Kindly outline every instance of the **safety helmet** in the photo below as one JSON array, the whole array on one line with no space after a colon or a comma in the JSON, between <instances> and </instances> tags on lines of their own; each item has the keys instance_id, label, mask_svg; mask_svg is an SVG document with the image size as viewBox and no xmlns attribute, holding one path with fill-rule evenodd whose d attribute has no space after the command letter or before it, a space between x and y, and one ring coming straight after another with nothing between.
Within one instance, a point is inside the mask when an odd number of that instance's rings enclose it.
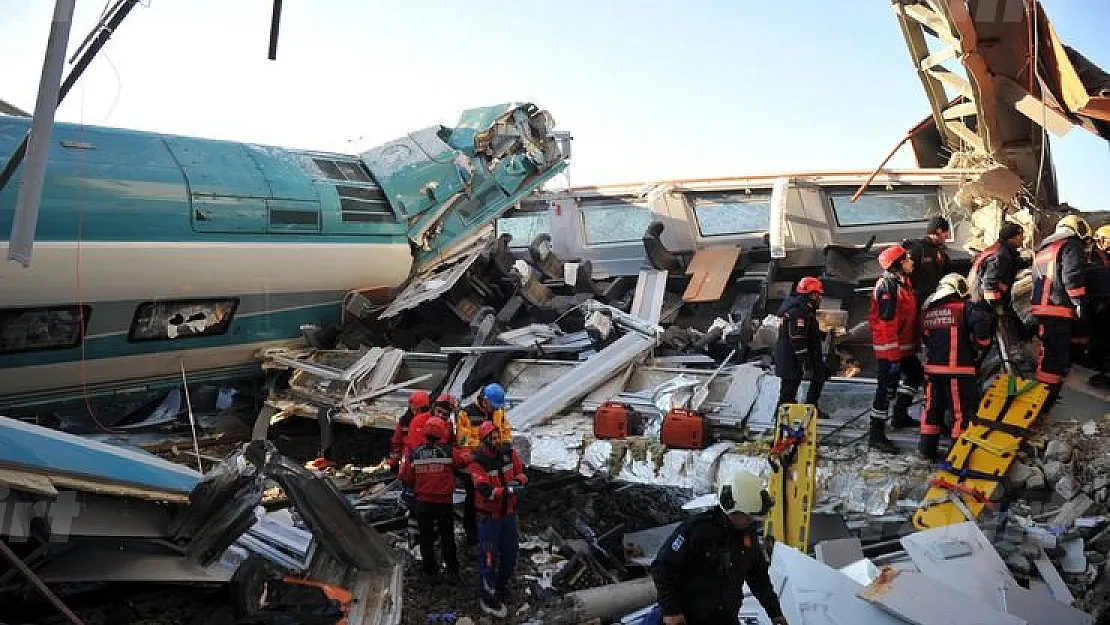
<instances>
[{"instance_id":1,"label":"safety helmet","mask_svg":"<svg viewBox=\"0 0 1110 625\"><path fill-rule=\"evenodd\" d=\"M894 245L880 252L878 259L880 267L884 270L889 270L908 255L905 248L900 245Z\"/></svg>"},{"instance_id":2,"label":"safety helmet","mask_svg":"<svg viewBox=\"0 0 1110 625\"><path fill-rule=\"evenodd\" d=\"M822 281L818 278L806 276L800 279L796 287L796 292L800 294L811 294L809 293L823 294L824 290Z\"/></svg>"},{"instance_id":3,"label":"safety helmet","mask_svg":"<svg viewBox=\"0 0 1110 625\"><path fill-rule=\"evenodd\" d=\"M425 424L425 434L426 438L441 442L447 441L447 425L445 421L438 417L430 417Z\"/></svg>"},{"instance_id":4,"label":"safety helmet","mask_svg":"<svg viewBox=\"0 0 1110 625\"><path fill-rule=\"evenodd\" d=\"M937 290L938 294L943 291L956 294L961 298L967 298L970 294L970 288L967 279L963 276L957 273L949 273L940 279Z\"/></svg>"},{"instance_id":5,"label":"safety helmet","mask_svg":"<svg viewBox=\"0 0 1110 625\"><path fill-rule=\"evenodd\" d=\"M497 409L503 407L505 403L505 392L502 386L496 383L492 383L482 388L482 394L490 404L492 408Z\"/></svg>"},{"instance_id":6,"label":"safety helmet","mask_svg":"<svg viewBox=\"0 0 1110 625\"><path fill-rule=\"evenodd\" d=\"M1086 240L1092 237L1092 230L1088 222L1084 219L1076 215L1066 215L1057 222L1056 230L1066 229L1070 230L1077 236L1082 239Z\"/></svg>"},{"instance_id":7,"label":"safety helmet","mask_svg":"<svg viewBox=\"0 0 1110 625\"><path fill-rule=\"evenodd\" d=\"M774 502L767 491L763 489L761 480L755 475L747 471L735 471L730 478L722 483L718 492L718 504L725 514L743 513L752 516L759 516L767 514Z\"/></svg>"},{"instance_id":8,"label":"safety helmet","mask_svg":"<svg viewBox=\"0 0 1110 625\"><path fill-rule=\"evenodd\" d=\"M431 401L429 393L425 391L416 391L410 395L408 402L410 408L413 412L424 411L430 407Z\"/></svg>"},{"instance_id":9,"label":"safety helmet","mask_svg":"<svg viewBox=\"0 0 1110 625\"><path fill-rule=\"evenodd\" d=\"M485 441L493 435L497 433L497 428L492 421L487 420L481 423L478 429L478 437L480 441Z\"/></svg>"},{"instance_id":10,"label":"safety helmet","mask_svg":"<svg viewBox=\"0 0 1110 625\"><path fill-rule=\"evenodd\" d=\"M454 396L450 394L446 393L441 393L436 399L436 405L444 405L448 406L453 409L457 407L457 402Z\"/></svg>"},{"instance_id":11,"label":"safety helmet","mask_svg":"<svg viewBox=\"0 0 1110 625\"><path fill-rule=\"evenodd\" d=\"M1105 225L1101 226L1095 231L1095 238L1110 241L1110 224Z\"/></svg>"}]
</instances>

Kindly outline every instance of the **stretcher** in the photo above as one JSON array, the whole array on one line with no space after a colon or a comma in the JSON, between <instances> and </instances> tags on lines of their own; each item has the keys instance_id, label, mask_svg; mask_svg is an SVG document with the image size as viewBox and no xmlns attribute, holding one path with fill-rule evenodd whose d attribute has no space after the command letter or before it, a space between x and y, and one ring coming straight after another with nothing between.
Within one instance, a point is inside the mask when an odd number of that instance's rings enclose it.
<instances>
[{"instance_id":1,"label":"stretcher","mask_svg":"<svg viewBox=\"0 0 1110 625\"><path fill-rule=\"evenodd\" d=\"M772 469L768 491L775 500L764 522L764 536L786 544L803 552L809 552L809 533L816 479L817 441L817 408L808 404L782 404L776 416L776 433L769 456Z\"/></svg>"},{"instance_id":2,"label":"stretcher","mask_svg":"<svg viewBox=\"0 0 1110 625\"><path fill-rule=\"evenodd\" d=\"M976 415L958 439L930 481L924 500L912 519L914 526L921 530L976 520L983 509L992 506L992 495L1006 475L1020 448L1040 414L1049 393L1047 386L1034 380L1027 380L1011 374L1001 374L996 377L981 399Z\"/></svg>"}]
</instances>

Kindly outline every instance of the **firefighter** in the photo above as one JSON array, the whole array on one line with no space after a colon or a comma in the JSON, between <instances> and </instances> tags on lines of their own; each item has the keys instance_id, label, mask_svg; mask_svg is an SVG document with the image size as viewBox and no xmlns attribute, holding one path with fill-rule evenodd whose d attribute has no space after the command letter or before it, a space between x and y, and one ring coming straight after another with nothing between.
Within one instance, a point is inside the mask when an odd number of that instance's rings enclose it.
<instances>
[{"instance_id":1,"label":"firefighter","mask_svg":"<svg viewBox=\"0 0 1110 625\"><path fill-rule=\"evenodd\" d=\"M776 375L781 378L779 405L795 402L805 368L809 370L811 379L804 403L816 405L827 377L822 346L822 334L818 326L816 315L824 289L822 281L813 277L802 277L795 289L796 294L783 300L778 313L782 319L773 355L776 367Z\"/></svg>"},{"instance_id":2,"label":"firefighter","mask_svg":"<svg viewBox=\"0 0 1110 625\"><path fill-rule=\"evenodd\" d=\"M768 567L756 530L756 519L769 511L772 501L757 476L745 471L737 471L727 480L723 480L718 493L718 505L710 510L691 517L680 524L664 543L650 568L664 622L668 625L738 625L745 581L774 624L787 624L770 579Z\"/></svg>"},{"instance_id":3,"label":"firefighter","mask_svg":"<svg viewBox=\"0 0 1110 625\"><path fill-rule=\"evenodd\" d=\"M1095 246L1091 254L1088 285L1094 309L1092 319L1104 320L1110 312L1110 224L1099 226L1094 235ZM1090 325L1091 335L1088 351L1092 365L1098 372L1087 381L1096 388L1110 388L1110 324L1097 322Z\"/></svg>"},{"instance_id":4,"label":"firefighter","mask_svg":"<svg viewBox=\"0 0 1110 625\"><path fill-rule=\"evenodd\" d=\"M951 273L942 278L937 289L923 304L923 335L926 353L925 373L926 377L926 394L924 416L921 422L919 450L924 459L936 461L941 432L947 429L953 439L958 438L975 412L978 404L977 380L979 352L990 345L992 321L990 314L984 305L968 301L970 290L967 280L959 274ZM942 428L948 409L952 411L953 421L950 427Z\"/></svg>"},{"instance_id":5,"label":"firefighter","mask_svg":"<svg viewBox=\"0 0 1110 625\"><path fill-rule=\"evenodd\" d=\"M476 490L475 505L478 514L479 607L490 616L504 618L507 614L508 586L515 569L517 554L517 522L515 510L518 497L523 493L527 481L522 462L514 449L501 444L498 428L490 421L484 421L478 428L479 446L469 459L469 470Z\"/></svg>"},{"instance_id":6,"label":"firefighter","mask_svg":"<svg viewBox=\"0 0 1110 625\"><path fill-rule=\"evenodd\" d=\"M473 403L457 411L456 418L456 429L457 444L464 449L473 450L479 446L478 430L482 422L492 422L497 429L501 443L506 446L511 445L512 433L504 411L505 395L503 387L496 383L491 383L482 388ZM462 479L465 494L464 507L464 528L469 546L475 546L478 541L474 486L467 473Z\"/></svg>"},{"instance_id":7,"label":"firefighter","mask_svg":"<svg viewBox=\"0 0 1110 625\"><path fill-rule=\"evenodd\" d=\"M402 472L406 461L412 449L410 443L415 442L409 436L413 423L419 420L420 424L426 421L430 413L431 403L429 394L424 391L417 391L411 394L408 403L408 409L397 422L391 441L391 452L387 461L389 469L398 474ZM402 491L402 504L407 512L407 531L409 539L409 547L413 548L419 543L419 526L414 510L414 495L411 488L405 487Z\"/></svg>"},{"instance_id":8,"label":"firefighter","mask_svg":"<svg viewBox=\"0 0 1110 625\"><path fill-rule=\"evenodd\" d=\"M441 546L446 575L450 578L457 578L459 573L454 534L454 516L452 500L455 483L455 470L466 466L466 454L450 444L448 424L438 416L431 416L424 426L425 442L412 450L401 471L402 482L414 492L414 507L419 529L419 546L424 573L435 582L438 578L440 569L435 550L437 536Z\"/></svg>"},{"instance_id":9,"label":"firefighter","mask_svg":"<svg viewBox=\"0 0 1110 625\"><path fill-rule=\"evenodd\" d=\"M898 428L917 424L909 417L908 410L924 378L923 368L915 353L918 339L918 305L909 275L914 270L914 260L902 246L895 245L880 252L878 260L883 272L876 282L872 292L868 317L877 364L877 383L872 408L868 442L870 447L888 453L897 453L897 448L886 436L885 427L891 408L891 400L897 395L893 408L892 426ZM899 384L899 379L904 379L904 384Z\"/></svg>"},{"instance_id":10,"label":"firefighter","mask_svg":"<svg viewBox=\"0 0 1110 625\"><path fill-rule=\"evenodd\" d=\"M940 278L950 272L950 261L945 243L949 237L950 225L946 218L939 216L931 219L928 223L925 238L903 242L903 246L913 260L915 268L912 272L913 282L913 289L919 305L937 288Z\"/></svg>"},{"instance_id":11,"label":"firefighter","mask_svg":"<svg viewBox=\"0 0 1110 625\"><path fill-rule=\"evenodd\" d=\"M1087 318L1087 293L1084 270L1086 254L1085 242L1092 238L1091 228L1085 220L1075 215L1067 215L1058 221L1054 233L1044 239L1035 253L1033 262L1032 313L1036 319L1041 343L1038 355L1036 379L1048 386L1050 393L1043 408L1046 413L1051 409L1057 400L1070 367L1073 338L1078 338L1076 330Z\"/></svg>"},{"instance_id":12,"label":"firefighter","mask_svg":"<svg viewBox=\"0 0 1110 625\"><path fill-rule=\"evenodd\" d=\"M454 396L448 393L442 393L436 398L432 411L434 415L443 419L448 429L448 440L453 446L457 442L455 430L455 413L457 409L457 402Z\"/></svg>"},{"instance_id":13,"label":"firefighter","mask_svg":"<svg viewBox=\"0 0 1110 625\"><path fill-rule=\"evenodd\" d=\"M1021 225L1008 222L1001 227L996 242L981 252L973 261L970 274L971 301L976 302L985 302L997 314L1001 317L1002 309L1010 307L1011 297L1010 290L1015 280L1020 264L1018 249L1024 238L1024 230Z\"/></svg>"}]
</instances>

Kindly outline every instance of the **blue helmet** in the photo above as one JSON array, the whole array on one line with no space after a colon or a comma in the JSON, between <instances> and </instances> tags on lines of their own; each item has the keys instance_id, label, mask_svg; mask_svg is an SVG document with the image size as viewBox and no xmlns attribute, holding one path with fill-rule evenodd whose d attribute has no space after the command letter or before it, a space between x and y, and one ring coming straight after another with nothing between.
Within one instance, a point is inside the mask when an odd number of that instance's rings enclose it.
<instances>
[{"instance_id":1,"label":"blue helmet","mask_svg":"<svg viewBox=\"0 0 1110 625\"><path fill-rule=\"evenodd\" d=\"M482 394L490 404L492 408L497 409L503 407L505 404L505 392L502 386L496 383L492 383L482 388Z\"/></svg>"}]
</instances>

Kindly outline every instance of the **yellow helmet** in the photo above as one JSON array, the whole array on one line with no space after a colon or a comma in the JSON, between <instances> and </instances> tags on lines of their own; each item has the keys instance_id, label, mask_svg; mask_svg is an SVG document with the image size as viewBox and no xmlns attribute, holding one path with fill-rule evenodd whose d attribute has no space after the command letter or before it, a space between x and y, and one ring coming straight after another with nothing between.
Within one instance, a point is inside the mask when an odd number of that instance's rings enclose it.
<instances>
[{"instance_id":1,"label":"yellow helmet","mask_svg":"<svg viewBox=\"0 0 1110 625\"><path fill-rule=\"evenodd\" d=\"M742 513L754 516L766 515L773 503L769 493L763 489L761 480L755 474L745 471L736 471L729 479L722 482L718 492L718 504L726 514Z\"/></svg>"},{"instance_id":2,"label":"yellow helmet","mask_svg":"<svg viewBox=\"0 0 1110 625\"><path fill-rule=\"evenodd\" d=\"M1072 214L1062 218L1057 222L1056 231L1065 228L1070 229L1077 236L1082 239L1086 240L1092 238L1092 229L1087 221L1077 215Z\"/></svg>"},{"instance_id":3,"label":"yellow helmet","mask_svg":"<svg viewBox=\"0 0 1110 625\"><path fill-rule=\"evenodd\" d=\"M1110 224L1106 224L1099 227L1095 232L1095 238L1110 241Z\"/></svg>"},{"instance_id":4,"label":"yellow helmet","mask_svg":"<svg viewBox=\"0 0 1110 625\"><path fill-rule=\"evenodd\" d=\"M967 298L970 293L970 288L968 282L965 277L957 273L949 273L941 278L939 282L937 292L944 290L958 295L962 298Z\"/></svg>"}]
</instances>

